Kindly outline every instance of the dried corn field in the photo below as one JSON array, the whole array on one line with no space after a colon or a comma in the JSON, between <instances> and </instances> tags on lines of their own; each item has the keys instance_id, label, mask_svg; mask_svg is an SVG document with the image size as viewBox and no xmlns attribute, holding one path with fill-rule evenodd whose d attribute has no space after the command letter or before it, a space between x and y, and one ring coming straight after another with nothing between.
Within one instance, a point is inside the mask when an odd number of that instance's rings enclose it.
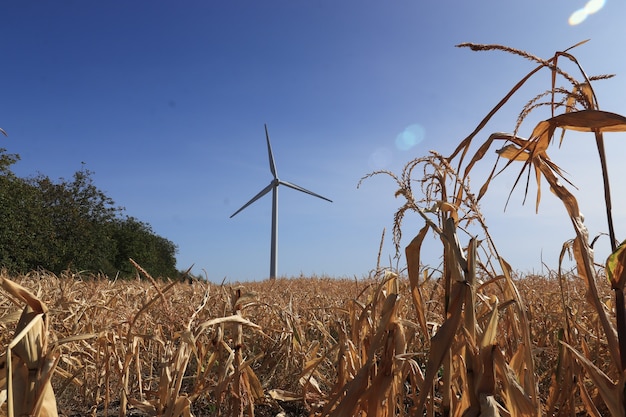
<instances>
[{"instance_id":1,"label":"dried corn field","mask_svg":"<svg viewBox=\"0 0 626 417\"><path fill-rule=\"evenodd\" d=\"M0 362L3 367L0 398L5 415L55 415L240 416L510 416L626 416L626 309L623 291L626 284L626 243L619 244L615 236L603 132L626 132L626 117L600 110L591 83L611 76L588 77L568 48L547 60L504 46L463 44L475 51L505 51L529 60L538 66L515 85L447 158L436 152L409 162L400 174L386 171L373 172L362 179L383 175L395 182L395 196L404 200L394 215L393 237L398 253L405 254L406 270L394 271L377 268L368 279L293 278L237 285L216 285L202 282L156 281L137 264L138 281L120 281L68 274L60 277L44 273L1 278L0 310L3 350ZM576 264L575 270L563 271L561 264L545 276L517 276L493 242L479 204L494 177L520 166L514 185L526 179L524 195L528 194L532 177L536 182L536 209L541 201L541 184L547 182L572 224L575 237L563 245L561 260L569 252ZM597 262L571 181L547 153L559 130L561 143L567 130L592 133L598 150L612 253L603 265ZM512 134L493 133L476 150L472 143L490 120L533 75L543 69L551 73L550 89L530 99L521 111ZM498 141L503 141L492 170L477 192L469 184L470 174ZM421 264L422 246L441 245L441 265L431 266ZM549 115L534 126L528 139L519 136L529 115L547 108ZM408 213L419 216L425 224L420 230L403 230L402 221ZM403 232L415 236L405 248L399 246ZM564 69L564 63L580 73L579 80Z\"/></svg>"},{"instance_id":2,"label":"dried corn field","mask_svg":"<svg viewBox=\"0 0 626 417\"><path fill-rule=\"evenodd\" d=\"M44 354L56 365L51 382L61 415L279 415L358 415L358 410L368 410L368 415L415 415L432 344L429 336L436 334L444 321L443 280L432 278L418 286L425 304L417 315L409 280L386 273L368 280L340 280L325 278L282 279L234 286L201 283L99 280L39 273L12 279L40 299L48 308L49 334ZM578 278L533 277L516 280L522 298L527 300L528 324L515 319L513 300L509 300L503 278L483 283L476 293L476 321L483 329L494 320L494 310L500 315L490 346L500 346L494 361L494 373L506 375L524 370L524 359L520 357L523 328L528 325L542 407L571 408L573 413L585 410L575 383L581 369L575 363L563 360L562 334L567 320L576 339L585 343L591 355L599 361L610 361L604 340L598 336L598 322L585 299L585 287ZM11 343L21 310L19 301L4 293L0 305L3 347ZM434 415L442 415L442 380L434 384L427 405ZM453 373L455 401L460 401L464 389L459 383L470 378L457 368ZM452 348L455 355L465 354L462 340L457 340ZM569 380L571 391L552 392ZM591 399L601 404L596 391L589 389ZM505 401L504 386L496 398ZM603 287L603 298L608 294L608 286ZM428 334L420 327L423 319Z\"/></svg>"}]
</instances>

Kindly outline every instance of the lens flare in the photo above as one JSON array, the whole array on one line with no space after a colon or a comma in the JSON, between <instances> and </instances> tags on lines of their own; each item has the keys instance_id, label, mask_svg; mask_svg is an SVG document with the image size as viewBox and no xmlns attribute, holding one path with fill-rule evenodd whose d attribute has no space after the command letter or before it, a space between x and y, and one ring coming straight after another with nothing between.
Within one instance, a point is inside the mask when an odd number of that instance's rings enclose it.
<instances>
[{"instance_id":1,"label":"lens flare","mask_svg":"<svg viewBox=\"0 0 626 417\"><path fill-rule=\"evenodd\" d=\"M391 163L392 159L392 151L387 148L378 148L370 155L369 160L369 164L370 168L376 170L385 169Z\"/></svg>"},{"instance_id":2,"label":"lens flare","mask_svg":"<svg viewBox=\"0 0 626 417\"><path fill-rule=\"evenodd\" d=\"M589 1L588 1L584 8L584 9L588 15L595 13L601 9L605 4L605 0L591 0Z\"/></svg>"},{"instance_id":3,"label":"lens flare","mask_svg":"<svg viewBox=\"0 0 626 417\"><path fill-rule=\"evenodd\" d=\"M576 10L575 12L571 14L568 20L569 24L573 26L582 23L588 16L597 12L605 5L606 1L604 0L589 0L586 4L584 8Z\"/></svg>"},{"instance_id":4,"label":"lens flare","mask_svg":"<svg viewBox=\"0 0 626 417\"><path fill-rule=\"evenodd\" d=\"M418 124L414 124L407 127L396 137L395 142L396 146L399 150L406 151L412 148L422 142L424 138L425 134L424 128Z\"/></svg>"},{"instance_id":5,"label":"lens flare","mask_svg":"<svg viewBox=\"0 0 626 417\"><path fill-rule=\"evenodd\" d=\"M587 13L584 9L580 9L576 11L569 17L568 22L571 26L577 25L581 23L586 19L588 14Z\"/></svg>"}]
</instances>

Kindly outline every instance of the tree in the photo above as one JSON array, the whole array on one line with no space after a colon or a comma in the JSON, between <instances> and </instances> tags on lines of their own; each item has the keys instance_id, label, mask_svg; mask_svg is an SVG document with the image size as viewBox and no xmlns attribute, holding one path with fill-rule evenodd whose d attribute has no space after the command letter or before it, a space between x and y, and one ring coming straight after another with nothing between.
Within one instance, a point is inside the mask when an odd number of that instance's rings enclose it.
<instances>
[{"instance_id":1,"label":"tree","mask_svg":"<svg viewBox=\"0 0 626 417\"><path fill-rule=\"evenodd\" d=\"M0 148L0 175L6 176L10 176L15 177L11 170L11 166L21 159L18 154L11 154L7 153L7 148ZM0 132L4 133L6 136L6 134L0 127Z\"/></svg>"},{"instance_id":2,"label":"tree","mask_svg":"<svg viewBox=\"0 0 626 417\"><path fill-rule=\"evenodd\" d=\"M115 266L122 274L126 275L134 273L134 268L129 261L130 257L155 277L174 277L178 275L175 256L177 248L172 242L155 234L149 225L132 217L127 217L123 219L119 219L112 224L113 231L112 236L116 244L117 252L115 259Z\"/></svg>"},{"instance_id":3,"label":"tree","mask_svg":"<svg viewBox=\"0 0 626 417\"><path fill-rule=\"evenodd\" d=\"M44 236L39 236L46 239L52 257L45 267L56 273L69 268L107 273L115 270L112 261L116 252L115 243L109 233L108 226L123 209L115 206L114 201L95 186L89 170L83 169L75 173L71 181L62 179L57 184L45 176L41 175L30 180L31 184L40 191L42 216L48 220Z\"/></svg>"},{"instance_id":4,"label":"tree","mask_svg":"<svg viewBox=\"0 0 626 417\"><path fill-rule=\"evenodd\" d=\"M39 190L27 182L12 175L7 175L3 170L4 174L0 175L0 217L2 221L0 225L0 265L14 272L23 272L41 267L48 268L48 263L54 256L45 238L50 228L49 219L40 212L41 202Z\"/></svg>"},{"instance_id":5,"label":"tree","mask_svg":"<svg viewBox=\"0 0 626 417\"><path fill-rule=\"evenodd\" d=\"M154 276L171 277L178 275L175 266L176 246L170 241L154 233L149 225L131 217L122 217L123 208L116 206L114 201L94 185L91 171L83 168L75 173L71 180L61 179L55 182L43 174L27 179L18 178L11 170L11 166L20 159L18 154L8 154L4 148L0 148L0 219L0 265L12 272L27 272L34 269L42 268L58 274L67 269L86 271L114 276L120 273L127 276L135 272L127 259L131 257Z\"/></svg>"}]
</instances>

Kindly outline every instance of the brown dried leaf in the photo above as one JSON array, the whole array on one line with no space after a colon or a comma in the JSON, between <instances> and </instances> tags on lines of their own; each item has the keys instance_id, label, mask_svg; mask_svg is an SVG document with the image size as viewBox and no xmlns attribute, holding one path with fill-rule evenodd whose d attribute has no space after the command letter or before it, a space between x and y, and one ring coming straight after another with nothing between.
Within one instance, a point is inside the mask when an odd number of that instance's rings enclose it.
<instances>
[{"instance_id":1,"label":"brown dried leaf","mask_svg":"<svg viewBox=\"0 0 626 417\"><path fill-rule=\"evenodd\" d=\"M302 396L294 392L284 390L280 389L272 389L267 392L271 398L275 400L288 402L291 401L298 401L302 399Z\"/></svg>"},{"instance_id":2,"label":"brown dried leaf","mask_svg":"<svg viewBox=\"0 0 626 417\"><path fill-rule=\"evenodd\" d=\"M529 154L522 149L517 146L513 144L509 144L498 150L496 152L499 156L505 158L509 160L520 161L527 161L529 158Z\"/></svg>"},{"instance_id":3,"label":"brown dried leaf","mask_svg":"<svg viewBox=\"0 0 626 417\"><path fill-rule=\"evenodd\" d=\"M421 246L426 235L429 229L429 225L427 223L419 232L416 236L405 249L405 253L407 262L407 267L412 299L420 326L423 334L428 335L428 330L426 322L424 303L420 289L420 264Z\"/></svg>"},{"instance_id":4,"label":"brown dried leaf","mask_svg":"<svg viewBox=\"0 0 626 417\"><path fill-rule=\"evenodd\" d=\"M502 384L503 395L507 408L513 417L520 416L537 416L537 411L528 393L525 392L518 379L518 377L507 363L505 358L499 348L493 349L494 367L499 378Z\"/></svg>"},{"instance_id":5,"label":"brown dried leaf","mask_svg":"<svg viewBox=\"0 0 626 417\"><path fill-rule=\"evenodd\" d=\"M585 369L597 388L600 395L609 409L612 415L616 417L625 416L624 403L624 393L620 386L623 387L626 374L622 373L619 383L615 384L604 372L597 367L588 359L567 343L561 342L576 358Z\"/></svg>"},{"instance_id":6,"label":"brown dried leaf","mask_svg":"<svg viewBox=\"0 0 626 417\"><path fill-rule=\"evenodd\" d=\"M421 411L430 392L430 388L434 382L440 367L449 351L462 319L463 313L463 306L467 287L459 282L454 285L453 294L449 308L446 321L440 327L435 335L431 340L431 347L424 377L424 384L418 398L417 409Z\"/></svg>"},{"instance_id":7,"label":"brown dried leaf","mask_svg":"<svg viewBox=\"0 0 626 417\"><path fill-rule=\"evenodd\" d=\"M583 132L626 132L626 117L615 113L592 109L587 109L574 112L564 113L547 120L554 128L568 129Z\"/></svg>"},{"instance_id":8,"label":"brown dried leaf","mask_svg":"<svg viewBox=\"0 0 626 417\"><path fill-rule=\"evenodd\" d=\"M626 240L619 245L619 247L607 258L606 265L607 276L612 287L616 289L623 290L626 280Z\"/></svg>"}]
</instances>

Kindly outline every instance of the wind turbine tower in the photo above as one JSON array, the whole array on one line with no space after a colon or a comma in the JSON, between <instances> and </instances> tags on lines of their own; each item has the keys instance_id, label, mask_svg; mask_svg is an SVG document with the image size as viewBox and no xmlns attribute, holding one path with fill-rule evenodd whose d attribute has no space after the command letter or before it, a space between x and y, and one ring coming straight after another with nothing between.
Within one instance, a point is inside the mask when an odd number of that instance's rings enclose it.
<instances>
[{"instance_id":1,"label":"wind turbine tower","mask_svg":"<svg viewBox=\"0 0 626 417\"><path fill-rule=\"evenodd\" d=\"M276 279L277 261L277 252L278 212L278 186L282 185L327 201L332 202L331 200L295 184L281 180L278 177L267 127L265 124L265 129L269 160L270 170L274 179L267 186L229 217L232 218L269 192L272 191L272 211L270 269L270 279Z\"/></svg>"}]
</instances>

